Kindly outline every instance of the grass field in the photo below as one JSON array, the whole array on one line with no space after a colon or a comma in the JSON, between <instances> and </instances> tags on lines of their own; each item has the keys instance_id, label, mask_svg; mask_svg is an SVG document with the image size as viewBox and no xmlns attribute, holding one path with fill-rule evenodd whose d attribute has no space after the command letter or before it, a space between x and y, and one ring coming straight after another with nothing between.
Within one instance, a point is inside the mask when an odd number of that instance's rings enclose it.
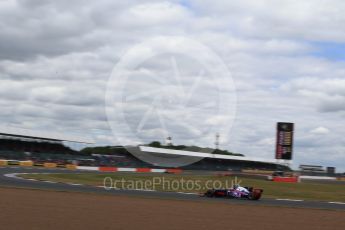
<instances>
[{"instance_id":1,"label":"grass field","mask_svg":"<svg viewBox=\"0 0 345 230\"><path fill-rule=\"evenodd\" d=\"M264 197L275 198L300 199L307 200L334 201L345 202L345 185L341 184L324 184L311 182L305 183L281 183L242 177L219 176L205 175L190 175L154 174L116 173L103 174L94 173L82 173L78 174L23 174L21 177L41 180L45 180L68 183L74 183L101 186L105 184L109 187L115 187L119 189L150 189L159 191L192 192L198 193L203 192L209 188L218 187L230 187L232 182L239 183L243 186L247 186L256 187L264 189Z\"/></svg>"}]
</instances>

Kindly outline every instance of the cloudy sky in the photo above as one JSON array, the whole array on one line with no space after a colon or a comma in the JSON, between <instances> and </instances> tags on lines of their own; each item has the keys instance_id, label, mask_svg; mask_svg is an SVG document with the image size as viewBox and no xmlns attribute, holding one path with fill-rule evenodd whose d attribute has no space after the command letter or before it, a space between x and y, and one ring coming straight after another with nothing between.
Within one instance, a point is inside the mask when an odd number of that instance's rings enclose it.
<instances>
[{"instance_id":1,"label":"cloudy sky","mask_svg":"<svg viewBox=\"0 0 345 230\"><path fill-rule=\"evenodd\" d=\"M81 134L94 138L98 144L132 144L157 140L163 141L165 136L171 135L175 144L194 144L213 147L215 133L220 132L220 147L250 156L272 159L274 154L275 124L279 121L295 122L296 126L294 156L294 164L317 164L337 167L345 172L345 13L345 2L340 0L324 0L284 1L262 0L221 1L213 0L169 1L101 0L97 1L81 0L68 1L34 0L0 0L0 125L30 129Z\"/></svg>"}]
</instances>

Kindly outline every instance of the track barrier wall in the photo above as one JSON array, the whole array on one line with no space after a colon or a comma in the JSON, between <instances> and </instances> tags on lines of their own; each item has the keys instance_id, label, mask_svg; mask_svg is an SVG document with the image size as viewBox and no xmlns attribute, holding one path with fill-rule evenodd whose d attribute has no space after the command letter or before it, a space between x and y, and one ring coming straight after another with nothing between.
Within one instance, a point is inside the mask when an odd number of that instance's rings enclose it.
<instances>
[{"instance_id":1,"label":"track barrier wall","mask_svg":"<svg viewBox=\"0 0 345 230\"><path fill-rule=\"evenodd\" d=\"M21 166L32 167L34 165L32 161L20 161L19 164Z\"/></svg>"},{"instance_id":2,"label":"track barrier wall","mask_svg":"<svg viewBox=\"0 0 345 230\"><path fill-rule=\"evenodd\" d=\"M77 169L77 166L73 164L68 164L64 166L66 167L64 168L73 170Z\"/></svg>"},{"instance_id":3,"label":"track barrier wall","mask_svg":"<svg viewBox=\"0 0 345 230\"><path fill-rule=\"evenodd\" d=\"M111 167L99 167L99 171L104 172L116 172L117 170L117 168Z\"/></svg>"},{"instance_id":4,"label":"track barrier wall","mask_svg":"<svg viewBox=\"0 0 345 230\"><path fill-rule=\"evenodd\" d=\"M18 165L21 163L17 160L7 160L7 165Z\"/></svg>"},{"instance_id":5,"label":"track barrier wall","mask_svg":"<svg viewBox=\"0 0 345 230\"><path fill-rule=\"evenodd\" d=\"M277 182L284 182L291 183L295 183L299 182L299 181L298 177L272 177L272 181Z\"/></svg>"},{"instance_id":6,"label":"track barrier wall","mask_svg":"<svg viewBox=\"0 0 345 230\"><path fill-rule=\"evenodd\" d=\"M47 168L56 168L57 166L57 164L55 163L44 163L43 166Z\"/></svg>"}]
</instances>

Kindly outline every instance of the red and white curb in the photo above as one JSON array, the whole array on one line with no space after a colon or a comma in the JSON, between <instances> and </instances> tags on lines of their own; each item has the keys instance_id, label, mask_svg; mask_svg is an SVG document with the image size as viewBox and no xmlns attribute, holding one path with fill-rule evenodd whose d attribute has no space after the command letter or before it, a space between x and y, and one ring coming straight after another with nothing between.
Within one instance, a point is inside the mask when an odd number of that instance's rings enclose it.
<instances>
[{"instance_id":1,"label":"red and white curb","mask_svg":"<svg viewBox=\"0 0 345 230\"><path fill-rule=\"evenodd\" d=\"M76 166L76 169L81 170L91 171L110 172L132 172L151 173L181 173L182 171L182 170L177 168L165 169L146 168L130 168L112 167L103 167L85 166Z\"/></svg>"}]
</instances>

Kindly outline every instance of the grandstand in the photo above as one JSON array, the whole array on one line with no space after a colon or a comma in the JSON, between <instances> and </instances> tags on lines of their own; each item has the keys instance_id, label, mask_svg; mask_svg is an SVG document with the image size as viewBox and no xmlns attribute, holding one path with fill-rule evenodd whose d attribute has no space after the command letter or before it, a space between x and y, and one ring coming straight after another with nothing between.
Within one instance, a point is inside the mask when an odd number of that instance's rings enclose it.
<instances>
[{"instance_id":1,"label":"grandstand","mask_svg":"<svg viewBox=\"0 0 345 230\"><path fill-rule=\"evenodd\" d=\"M76 159L86 157L84 156L80 156L79 152L65 145L65 142L84 144L91 144L94 142L90 139L59 134L51 132L41 132L10 127L0 127L0 159L19 160L32 160L36 162L43 161L62 163L71 162Z\"/></svg>"},{"instance_id":2,"label":"grandstand","mask_svg":"<svg viewBox=\"0 0 345 230\"><path fill-rule=\"evenodd\" d=\"M327 167L326 170L322 167L324 166L316 165L300 165L299 167L299 171L301 175L312 176L333 176L336 174L335 171L335 167Z\"/></svg>"},{"instance_id":3,"label":"grandstand","mask_svg":"<svg viewBox=\"0 0 345 230\"><path fill-rule=\"evenodd\" d=\"M242 155L228 155L208 153L187 151L170 149L162 148L158 148L147 146L140 146L136 147L131 147L130 150L138 159L150 159L150 162L154 162L156 165L174 167L171 163L172 162L179 157L183 157L183 162L193 162L193 163L180 167L187 170L204 170L227 171L239 171L245 169L275 170L290 171L291 169L285 164L272 160L258 158L246 157Z\"/></svg>"}]
</instances>

